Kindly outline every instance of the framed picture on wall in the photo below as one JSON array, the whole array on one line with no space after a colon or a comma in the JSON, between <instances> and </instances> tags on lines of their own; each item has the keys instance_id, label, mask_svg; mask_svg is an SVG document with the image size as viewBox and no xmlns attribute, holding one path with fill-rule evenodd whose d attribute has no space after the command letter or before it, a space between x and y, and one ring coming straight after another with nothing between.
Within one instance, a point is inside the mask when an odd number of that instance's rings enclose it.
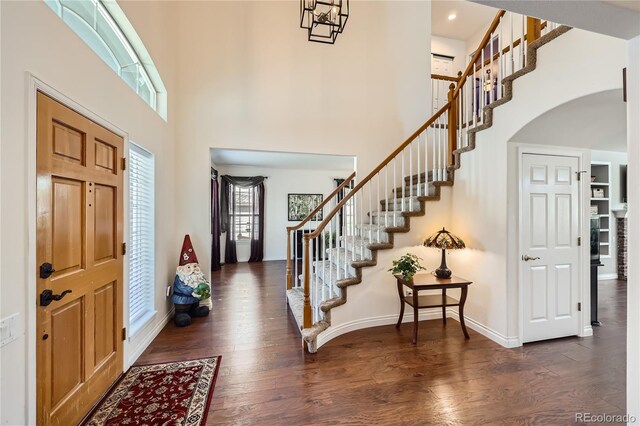
<instances>
[{"instance_id":1,"label":"framed picture on wall","mask_svg":"<svg viewBox=\"0 0 640 426\"><path fill-rule=\"evenodd\" d=\"M323 194L288 194L288 221L300 221L307 217L323 200ZM323 213L322 210L317 213L317 220L323 220Z\"/></svg>"}]
</instances>

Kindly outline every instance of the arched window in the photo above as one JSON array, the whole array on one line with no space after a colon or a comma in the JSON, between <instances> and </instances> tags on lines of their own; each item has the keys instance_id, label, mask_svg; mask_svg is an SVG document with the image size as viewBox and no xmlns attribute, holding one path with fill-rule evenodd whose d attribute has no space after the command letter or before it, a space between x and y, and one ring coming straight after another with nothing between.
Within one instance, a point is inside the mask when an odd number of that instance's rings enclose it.
<instances>
[{"instance_id":1,"label":"arched window","mask_svg":"<svg viewBox=\"0 0 640 426\"><path fill-rule=\"evenodd\" d=\"M141 40L120 8L114 0L44 0L47 5L83 40L90 46L92 50L130 86L140 97L166 120L166 90L155 66Z\"/></svg>"}]
</instances>

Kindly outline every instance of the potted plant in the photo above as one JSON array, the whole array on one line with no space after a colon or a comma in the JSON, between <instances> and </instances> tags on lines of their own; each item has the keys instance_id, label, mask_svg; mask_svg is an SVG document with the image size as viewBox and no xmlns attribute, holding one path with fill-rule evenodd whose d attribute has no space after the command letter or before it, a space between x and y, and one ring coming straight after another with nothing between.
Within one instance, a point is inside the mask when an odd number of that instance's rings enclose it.
<instances>
[{"instance_id":1,"label":"potted plant","mask_svg":"<svg viewBox=\"0 0 640 426\"><path fill-rule=\"evenodd\" d=\"M389 271L396 275L401 275L406 280L411 280L416 273L421 270L425 270L427 268L422 267L418 261L423 260L417 256L413 254L408 253L393 261L393 267Z\"/></svg>"}]
</instances>

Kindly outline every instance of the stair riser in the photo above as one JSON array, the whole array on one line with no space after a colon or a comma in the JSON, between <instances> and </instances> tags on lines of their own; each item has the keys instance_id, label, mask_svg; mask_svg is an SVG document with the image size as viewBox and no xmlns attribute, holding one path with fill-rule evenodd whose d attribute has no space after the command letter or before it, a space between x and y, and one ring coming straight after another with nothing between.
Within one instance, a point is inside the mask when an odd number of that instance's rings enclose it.
<instances>
[{"instance_id":1,"label":"stair riser","mask_svg":"<svg viewBox=\"0 0 640 426\"><path fill-rule=\"evenodd\" d=\"M372 227L371 232L369 232L369 227L365 226L357 226L356 229L358 236L362 237L374 243L389 243L389 234L382 229L380 229L378 233L378 227Z\"/></svg>"},{"instance_id":2,"label":"stair riser","mask_svg":"<svg viewBox=\"0 0 640 426\"><path fill-rule=\"evenodd\" d=\"M372 224L377 225L381 225L391 227L405 227L405 218L398 213L395 213L395 224L394 221L394 213L390 212L391 213L381 212L381 214L374 213L371 218ZM385 221L385 217L387 217L386 223Z\"/></svg>"},{"instance_id":3,"label":"stair riser","mask_svg":"<svg viewBox=\"0 0 640 426\"><path fill-rule=\"evenodd\" d=\"M404 196L407 197L411 194L411 196L432 196L436 195L437 191L436 187L430 184L426 185L422 182L419 187L417 184L410 187L408 186L405 187ZM392 193L395 198L402 198L403 194L402 191L402 187L398 187L393 190ZM426 190L428 186L428 191Z\"/></svg>"},{"instance_id":4,"label":"stair riser","mask_svg":"<svg viewBox=\"0 0 640 426\"><path fill-rule=\"evenodd\" d=\"M415 198L405 198L403 204L402 199L397 199L393 201L387 200L389 203L381 202L381 211L397 212L404 211L412 211L414 212L421 211L422 206L420 201ZM387 209L387 204L389 205Z\"/></svg>"},{"instance_id":5,"label":"stair riser","mask_svg":"<svg viewBox=\"0 0 640 426\"><path fill-rule=\"evenodd\" d=\"M360 258L370 259L372 258L372 254L371 250L368 249L366 245L364 247L359 244L355 247L354 247L352 242L349 242L349 243L346 248L350 251L354 250L356 254L357 257ZM340 248L343 249L345 248L345 243L344 241L340 243Z\"/></svg>"}]
</instances>

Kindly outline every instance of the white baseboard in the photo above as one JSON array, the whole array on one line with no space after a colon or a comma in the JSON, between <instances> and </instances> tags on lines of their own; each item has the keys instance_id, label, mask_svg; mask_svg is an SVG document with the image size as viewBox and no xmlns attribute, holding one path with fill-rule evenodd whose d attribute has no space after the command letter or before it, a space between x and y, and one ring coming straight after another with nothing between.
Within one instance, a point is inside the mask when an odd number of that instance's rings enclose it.
<instances>
[{"instance_id":1,"label":"white baseboard","mask_svg":"<svg viewBox=\"0 0 640 426\"><path fill-rule=\"evenodd\" d=\"M599 274L598 276L598 280L617 280L618 278L618 274L616 273L611 273L607 274Z\"/></svg>"},{"instance_id":2,"label":"white baseboard","mask_svg":"<svg viewBox=\"0 0 640 426\"><path fill-rule=\"evenodd\" d=\"M580 337L589 337L593 336L593 327L590 325L584 326L582 334L580 334Z\"/></svg>"},{"instance_id":3,"label":"white baseboard","mask_svg":"<svg viewBox=\"0 0 640 426\"><path fill-rule=\"evenodd\" d=\"M331 326L326 330L318 335L317 340L317 347L319 348L326 343L339 336L352 331L386 325L396 324L398 319L398 314L387 315L356 320L337 325L338 326ZM419 312L419 320L442 319L441 308L434 308L432 309L424 309ZM409 310L409 312L405 312L402 322L404 323L413 321L413 312Z\"/></svg>"},{"instance_id":4,"label":"white baseboard","mask_svg":"<svg viewBox=\"0 0 640 426\"><path fill-rule=\"evenodd\" d=\"M335 338L341 335L352 331L379 326L394 324L397 323L398 315L386 315L382 316L356 320L330 327L325 331L319 334L317 340L317 347L319 348L326 343ZM504 347L511 348L522 346L521 340L517 337L507 337L465 316L465 323L468 327L490 339ZM421 310L419 313L419 321L425 320L442 319L442 314L440 308ZM458 311L450 308L447 311L447 316L459 321ZM413 312L409 311L404 314L402 323L413 321Z\"/></svg>"},{"instance_id":5,"label":"white baseboard","mask_svg":"<svg viewBox=\"0 0 640 426\"><path fill-rule=\"evenodd\" d=\"M156 323L156 325L145 335L141 337L141 341L133 351L128 356L126 361L125 370L130 366L134 364L135 362L170 320L173 316L174 312L174 308L173 306L162 319Z\"/></svg>"},{"instance_id":6,"label":"white baseboard","mask_svg":"<svg viewBox=\"0 0 640 426\"><path fill-rule=\"evenodd\" d=\"M466 316L465 317L465 322L466 326L506 348L513 348L523 346L518 336L505 336L490 328ZM459 316L457 310L449 308L449 316L459 321Z\"/></svg>"}]
</instances>

